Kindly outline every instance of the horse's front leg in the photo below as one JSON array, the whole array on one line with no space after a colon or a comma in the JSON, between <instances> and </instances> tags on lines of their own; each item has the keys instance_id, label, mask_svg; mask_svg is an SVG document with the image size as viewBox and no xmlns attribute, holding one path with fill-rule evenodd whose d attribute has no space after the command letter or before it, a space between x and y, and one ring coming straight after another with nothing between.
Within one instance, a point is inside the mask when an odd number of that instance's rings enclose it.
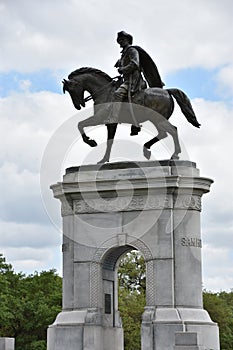
<instances>
[{"instance_id":1,"label":"horse's front leg","mask_svg":"<svg viewBox=\"0 0 233 350\"><path fill-rule=\"evenodd\" d=\"M84 127L92 126L97 125L98 125L96 120L95 119L93 115L92 117L90 117L85 120L79 122L77 126L80 133L84 142L88 144L89 146L93 147L97 146L97 144L95 140L89 138L84 131Z\"/></svg>"},{"instance_id":2,"label":"horse's front leg","mask_svg":"<svg viewBox=\"0 0 233 350\"><path fill-rule=\"evenodd\" d=\"M102 160L98 162L98 164L103 163L109 162L110 155L114 139L117 127L117 123L112 123L114 124L106 124L108 133L107 142L107 146L105 154Z\"/></svg>"}]
</instances>

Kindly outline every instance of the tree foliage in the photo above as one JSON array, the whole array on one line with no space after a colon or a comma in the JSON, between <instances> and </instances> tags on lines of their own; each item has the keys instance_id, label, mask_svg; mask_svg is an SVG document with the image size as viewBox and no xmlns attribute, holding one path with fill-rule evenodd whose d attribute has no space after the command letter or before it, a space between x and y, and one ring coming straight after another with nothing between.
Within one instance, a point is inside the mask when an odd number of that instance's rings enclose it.
<instances>
[{"instance_id":1,"label":"tree foliage","mask_svg":"<svg viewBox=\"0 0 233 350\"><path fill-rule=\"evenodd\" d=\"M146 286L146 270L144 258L136 251L132 251L126 254L122 259L118 271L118 280L120 289L124 289L131 293L132 291L136 291L140 293L145 292Z\"/></svg>"},{"instance_id":2,"label":"tree foliage","mask_svg":"<svg viewBox=\"0 0 233 350\"><path fill-rule=\"evenodd\" d=\"M32 275L26 276L21 273L15 273L11 265L7 264L4 257L0 254L0 336L5 337L14 337L16 341L16 350L46 350L46 335L48 325L52 324L56 316L61 309L62 291L62 279L57 275L55 270L46 271L39 273L36 272Z\"/></svg>"},{"instance_id":3,"label":"tree foliage","mask_svg":"<svg viewBox=\"0 0 233 350\"><path fill-rule=\"evenodd\" d=\"M5 337L14 337L16 340L16 350L46 350L46 339L47 327L52 324L57 314L61 311L62 293L62 279L57 274L55 270L45 271L27 276L21 273L15 273L12 266L6 262L4 257L0 253L0 336ZM133 251L124 256L118 269L119 283L119 308L123 322L125 341L124 350L140 350L140 336L141 318L145 304L146 275L144 258L137 252ZM215 293L204 291L203 295L204 303L204 307L209 313L212 320L218 323L220 330L220 338L221 350L233 350L233 290L230 292L223 292Z\"/></svg>"},{"instance_id":4,"label":"tree foliage","mask_svg":"<svg viewBox=\"0 0 233 350\"><path fill-rule=\"evenodd\" d=\"M221 350L229 350L233 349L233 289L231 292L227 293L228 292L213 293L205 291L203 292L204 307L209 313L212 320L218 323L219 328L220 332L220 346Z\"/></svg>"},{"instance_id":5,"label":"tree foliage","mask_svg":"<svg viewBox=\"0 0 233 350\"><path fill-rule=\"evenodd\" d=\"M132 251L131 253L127 253L122 259L118 270L119 292L119 310L121 314L123 324L124 332L124 350L140 350L141 348L140 330L141 324L141 319L145 304L146 277L145 264L143 257L136 251Z\"/></svg>"}]
</instances>

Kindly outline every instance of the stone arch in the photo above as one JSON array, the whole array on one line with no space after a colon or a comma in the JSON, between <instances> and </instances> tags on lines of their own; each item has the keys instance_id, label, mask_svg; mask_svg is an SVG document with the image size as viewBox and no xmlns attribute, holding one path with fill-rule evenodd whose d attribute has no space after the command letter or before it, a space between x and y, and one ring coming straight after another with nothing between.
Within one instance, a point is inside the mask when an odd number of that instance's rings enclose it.
<instances>
[{"instance_id":1,"label":"stone arch","mask_svg":"<svg viewBox=\"0 0 233 350\"><path fill-rule=\"evenodd\" d=\"M119 248L118 252L120 253L120 252L123 247L132 247L129 249L135 249L141 252L145 260L145 261L149 261L153 259L152 253L149 247L141 240L132 236L128 235L121 234L116 238L112 238L103 242L102 246L98 248L97 249L93 257L93 258L92 262L101 263L103 263L103 261L107 253L111 251ZM122 240L118 237L121 236L127 236ZM124 251L117 257L119 258L124 252Z\"/></svg>"},{"instance_id":2,"label":"stone arch","mask_svg":"<svg viewBox=\"0 0 233 350\"><path fill-rule=\"evenodd\" d=\"M92 308L98 308L102 306L103 300L102 301L103 293L103 286L102 282L103 276L103 270L114 271L118 260L125 253L133 249L140 251L144 258L146 263L146 291L147 305L152 305L154 298L154 288L153 259L151 251L149 247L141 240L131 236L127 236L127 240L126 238L122 240L118 238L113 238L106 241L96 251L93 257L90 270L90 303Z\"/></svg>"}]
</instances>

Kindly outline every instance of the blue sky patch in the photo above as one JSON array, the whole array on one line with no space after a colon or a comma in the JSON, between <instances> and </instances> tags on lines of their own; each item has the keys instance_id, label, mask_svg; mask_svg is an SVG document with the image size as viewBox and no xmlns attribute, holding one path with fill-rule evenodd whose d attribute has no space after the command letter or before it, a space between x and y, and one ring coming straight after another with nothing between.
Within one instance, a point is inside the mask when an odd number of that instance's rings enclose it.
<instances>
[{"instance_id":1,"label":"blue sky patch","mask_svg":"<svg viewBox=\"0 0 233 350\"><path fill-rule=\"evenodd\" d=\"M194 98L203 98L207 100L218 100L219 98L217 91L217 84L216 77L217 69L213 70L209 70L201 68L188 68L190 69L185 69L177 71L168 75L163 79L166 85L165 88L171 87L178 88L182 90L187 94L189 98L193 99Z\"/></svg>"},{"instance_id":2,"label":"blue sky patch","mask_svg":"<svg viewBox=\"0 0 233 350\"><path fill-rule=\"evenodd\" d=\"M5 97L14 92L19 92L28 91L33 92L46 91L50 91L56 93L62 93L62 86L61 81L63 76L65 76L63 72L47 70L41 70L36 72L28 73L22 73L14 71L9 72L5 73L0 73L0 97Z\"/></svg>"}]
</instances>

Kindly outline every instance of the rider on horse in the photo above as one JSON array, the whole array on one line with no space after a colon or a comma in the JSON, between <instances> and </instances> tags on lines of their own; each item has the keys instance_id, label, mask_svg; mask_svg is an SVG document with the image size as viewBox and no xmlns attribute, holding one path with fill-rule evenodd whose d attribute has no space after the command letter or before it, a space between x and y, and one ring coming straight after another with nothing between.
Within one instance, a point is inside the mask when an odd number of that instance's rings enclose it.
<instances>
[{"instance_id":1,"label":"rider on horse","mask_svg":"<svg viewBox=\"0 0 233 350\"><path fill-rule=\"evenodd\" d=\"M126 101L131 103L131 97L136 93L147 87L146 80L150 88L151 87L160 87L162 88L164 84L162 82L156 66L151 58L141 47L137 46L132 46L133 36L123 31L120 31L117 36L117 41L121 48L123 49L121 53L121 58L116 62L115 67L118 68L118 72L123 76L123 82L114 93L113 102L121 102ZM117 121L118 118L120 105L119 104L115 104L112 115L113 121ZM131 135L137 135L140 130L140 127L135 120L131 128ZM145 80L143 78L142 73L144 74Z\"/></svg>"}]
</instances>

